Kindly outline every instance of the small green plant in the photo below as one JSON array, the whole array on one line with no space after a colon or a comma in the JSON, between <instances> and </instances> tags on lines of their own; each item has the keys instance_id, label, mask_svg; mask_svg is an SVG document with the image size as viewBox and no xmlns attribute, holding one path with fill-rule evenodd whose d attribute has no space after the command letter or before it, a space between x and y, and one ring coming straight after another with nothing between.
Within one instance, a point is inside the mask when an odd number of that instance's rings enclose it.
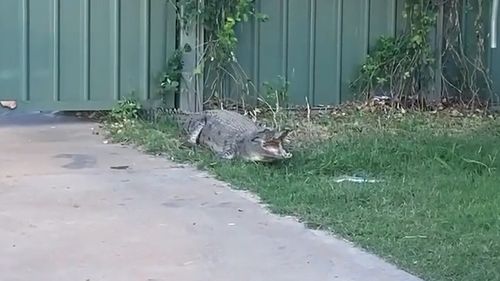
<instances>
[{"instance_id":1,"label":"small green plant","mask_svg":"<svg viewBox=\"0 0 500 281\"><path fill-rule=\"evenodd\" d=\"M289 82L282 76L278 76L279 82L263 82L264 91L264 95L258 98L258 101L263 105L264 109L272 112L273 126L280 130L286 116L287 112L285 108L287 106L288 100Z\"/></svg>"},{"instance_id":2,"label":"small green plant","mask_svg":"<svg viewBox=\"0 0 500 281\"><path fill-rule=\"evenodd\" d=\"M162 73L160 84L160 93L165 101L166 96L174 93L178 91L182 77L183 62L182 59L184 51L180 49L176 49L168 60L165 72Z\"/></svg>"},{"instance_id":3,"label":"small green plant","mask_svg":"<svg viewBox=\"0 0 500 281\"><path fill-rule=\"evenodd\" d=\"M134 120L138 118L139 116L140 110L142 109L141 105L134 99L132 98L128 98L126 99L120 100L117 105L111 111L109 116L112 121L115 122L121 122L129 120Z\"/></svg>"},{"instance_id":4,"label":"small green plant","mask_svg":"<svg viewBox=\"0 0 500 281\"><path fill-rule=\"evenodd\" d=\"M407 0L405 11L403 15L407 20L408 26L405 33L396 37L381 37L361 67L358 78L350 85L357 89L359 94L367 98L380 93L393 97L400 98L404 96L409 96L418 95L423 91L427 90L431 82L433 82L433 71L432 67L435 60L429 38L429 34L436 21L436 6L431 1L413 0Z\"/></svg>"},{"instance_id":5,"label":"small green plant","mask_svg":"<svg viewBox=\"0 0 500 281\"><path fill-rule=\"evenodd\" d=\"M265 100L267 104L274 104L276 109L287 105L288 101L288 94L290 83L286 78L280 75L278 77L279 83L273 82L269 82L267 81L262 84L265 90L265 94L263 99L260 100Z\"/></svg>"}]
</instances>

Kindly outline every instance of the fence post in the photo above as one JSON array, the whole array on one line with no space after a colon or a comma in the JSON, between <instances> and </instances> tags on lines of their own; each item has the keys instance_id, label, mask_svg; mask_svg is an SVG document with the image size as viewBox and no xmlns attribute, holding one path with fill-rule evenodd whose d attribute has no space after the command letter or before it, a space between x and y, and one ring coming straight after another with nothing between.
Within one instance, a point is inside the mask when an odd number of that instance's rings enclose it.
<instances>
[{"instance_id":1,"label":"fence post","mask_svg":"<svg viewBox=\"0 0 500 281\"><path fill-rule=\"evenodd\" d=\"M185 26L183 22L180 23L180 48L184 49L183 62L184 66L182 72L182 80L180 84L179 107L181 110L194 112L203 110L203 73L204 67L202 61L204 36L203 25L199 23L200 19L196 17L196 21L189 26ZM184 6L181 6L181 15L184 15ZM202 1L200 1L199 5L203 5Z\"/></svg>"}]
</instances>

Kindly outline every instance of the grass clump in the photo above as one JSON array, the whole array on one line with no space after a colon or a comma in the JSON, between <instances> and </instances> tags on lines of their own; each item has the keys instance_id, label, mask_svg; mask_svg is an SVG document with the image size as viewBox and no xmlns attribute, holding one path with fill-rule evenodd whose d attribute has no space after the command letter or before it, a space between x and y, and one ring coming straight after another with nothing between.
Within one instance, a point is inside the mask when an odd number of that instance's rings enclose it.
<instances>
[{"instance_id":1,"label":"grass clump","mask_svg":"<svg viewBox=\"0 0 500 281\"><path fill-rule=\"evenodd\" d=\"M427 280L500 280L500 161L497 156L500 150L500 123L493 119L478 117L451 117L425 113L380 114L354 110L346 113L326 112L304 120L298 113L286 119L297 128L293 140L293 157L290 161L269 165L237 162L219 161L207 151L182 148L177 130L168 122L160 120L156 122L137 120L108 124L107 128L114 141L138 144L149 152L164 153L175 160L192 163L210 171L220 179L254 192L276 213L296 216L312 227L324 229L341 236ZM376 183L336 183L335 178L342 175L361 175L381 180ZM305 138L309 134L317 134L323 137ZM318 142L311 146L312 138Z\"/></svg>"}]
</instances>

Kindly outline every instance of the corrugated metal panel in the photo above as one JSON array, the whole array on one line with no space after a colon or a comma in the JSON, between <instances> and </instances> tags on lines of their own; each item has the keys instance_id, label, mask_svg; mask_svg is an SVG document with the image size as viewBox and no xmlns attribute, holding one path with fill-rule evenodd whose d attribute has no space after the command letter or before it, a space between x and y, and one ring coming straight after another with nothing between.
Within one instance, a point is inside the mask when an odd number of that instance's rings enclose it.
<instances>
[{"instance_id":1,"label":"corrugated metal panel","mask_svg":"<svg viewBox=\"0 0 500 281\"><path fill-rule=\"evenodd\" d=\"M0 0L0 96L0 100L15 99L22 106L43 109L85 110L94 109L108 109L121 97L136 91L138 97L143 100L149 99L156 86L155 78L163 68L167 58L175 48L176 38L176 23L175 12L166 0L139 1L135 0Z\"/></svg>"},{"instance_id":2,"label":"corrugated metal panel","mask_svg":"<svg viewBox=\"0 0 500 281\"><path fill-rule=\"evenodd\" d=\"M490 96L490 92L487 89L487 84L485 83L483 74L479 71L474 72L477 78L475 82L480 88L478 94L483 98L492 98L491 102L495 104L500 104L500 48L491 48L491 32L490 27L491 23L492 1L483 1L480 8L477 1L465 1L458 3L458 7L461 11L460 18L460 29L463 42L464 52L469 58L469 62L475 62L479 45L484 52L483 63L488 69L492 84L493 96ZM448 84L460 85L462 77L461 70L462 66L457 64L454 58L448 58L445 62L443 69L446 75L447 81L442 83L447 87L445 94L460 95L456 90L454 86ZM484 41L478 41L475 24L479 23L485 36ZM450 25L448 18L444 18L444 24ZM497 34L500 29L500 24L497 27ZM472 93L465 92L466 96ZM471 72L473 68L469 66ZM477 16L481 13L481 17Z\"/></svg>"},{"instance_id":3,"label":"corrugated metal panel","mask_svg":"<svg viewBox=\"0 0 500 281\"><path fill-rule=\"evenodd\" d=\"M278 75L286 77L290 83L290 101L296 104L304 104L306 96L311 104L337 104L353 97L348 85L350 80L355 78L356 72L367 54L369 47L380 35L394 35L401 27L396 24L405 1L398 0L275 0L257 1L258 9L270 17L269 22L244 24L239 27L239 48L237 56L240 63L257 86L266 81L276 81Z\"/></svg>"}]
</instances>

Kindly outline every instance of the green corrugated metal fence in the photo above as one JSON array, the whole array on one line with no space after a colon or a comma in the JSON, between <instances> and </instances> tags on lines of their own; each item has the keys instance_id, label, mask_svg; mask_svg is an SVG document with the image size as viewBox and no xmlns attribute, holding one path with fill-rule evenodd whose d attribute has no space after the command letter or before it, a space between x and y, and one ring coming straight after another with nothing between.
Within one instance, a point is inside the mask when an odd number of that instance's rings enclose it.
<instances>
[{"instance_id":1,"label":"green corrugated metal fence","mask_svg":"<svg viewBox=\"0 0 500 281\"><path fill-rule=\"evenodd\" d=\"M403 13L405 0L257 0L258 9L271 18L268 22L244 24L239 27L240 48L237 55L239 62L259 91L263 93L262 83L268 81L276 81L278 76L285 77L290 83L289 93L290 101L295 104L305 104L305 97L312 105L331 104L338 104L352 98L353 94L348 85L354 79L370 48L381 35L395 35L404 29ZM494 101L500 102L499 90L500 86L500 50L490 48L491 32L490 28L491 12L491 1L482 1L482 15L481 22L487 35L484 44L486 53L485 62L488 67L493 84ZM462 36L466 41L465 53L468 53L477 46L477 38L473 26L478 14L477 5L468 0L458 2L463 14L460 19L463 27ZM440 48L443 39L438 27L447 18L438 18L438 23L430 35L435 49ZM437 75L433 91L428 94L432 97L438 97L445 82ZM436 64L446 73L453 75L453 66ZM238 95L238 89L231 84L230 95ZM440 54L436 51L436 60ZM448 86L448 94L452 87Z\"/></svg>"},{"instance_id":2,"label":"green corrugated metal fence","mask_svg":"<svg viewBox=\"0 0 500 281\"><path fill-rule=\"evenodd\" d=\"M21 106L42 109L85 110L111 108L121 97L135 91L142 101L150 100L158 85L157 76L163 69L168 58L182 38L177 32L175 11L170 0L0 0L0 100L17 100ZM275 82L280 75L290 82L289 94L290 102L296 104L304 104L306 99L313 105L336 104L349 100L353 95L347 84L355 78L357 71L374 42L382 35L393 35L403 28L402 10L405 0L257 0L257 10L269 15L270 21L263 23L251 22L238 26L239 46L236 56L242 67L262 94L264 82ZM500 50L488 48L488 61L496 89L500 84ZM198 98L191 99L186 96L204 94L206 98L211 93L200 86L195 86L188 94L181 94L181 103L184 107L199 108L191 106ZM475 17L473 11L463 16L466 21L464 33L473 45L475 39L469 25ZM228 81L225 95L235 97L241 94L239 88ZM183 39L187 42L197 41L201 35ZM194 66L188 63L187 71ZM489 19L484 18L487 28Z\"/></svg>"},{"instance_id":3,"label":"green corrugated metal fence","mask_svg":"<svg viewBox=\"0 0 500 281\"><path fill-rule=\"evenodd\" d=\"M269 16L269 22L244 24L239 27L239 49L237 55L239 62L257 87L266 81L276 81L278 76L283 76L290 82L289 97L291 103L304 104L306 96L311 104L337 104L353 97L348 85L350 80L355 78L356 71L365 58L370 47L380 35L394 35L398 28L398 24L404 1L396 0L381 0L375 1L358 0L257 0L258 10Z\"/></svg>"},{"instance_id":4,"label":"green corrugated metal fence","mask_svg":"<svg viewBox=\"0 0 500 281\"><path fill-rule=\"evenodd\" d=\"M498 104L500 100L499 92L500 84L500 49L491 47L492 33L491 27L492 17L492 1L468 0L457 2L458 15L457 15L461 33L461 42L463 42L463 52L469 58L461 60L467 62L466 66L469 70L469 75L468 80L471 80L471 76L475 75L474 83L480 87L478 94L483 98L491 98L491 102ZM445 89L442 94L449 95L454 95L461 94L457 90L463 83L463 78L460 69L464 69L463 65L457 66L456 61L450 57L445 57L443 64L443 71L446 75L446 80L441 81ZM481 69L473 67L472 64L478 64L477 57L479 49L484 55L481 62L486 69L490 79L493 92L491 96L484 79L485 77ZM450 19L446 17L442 19L445 26L445 32L451 25L457 28L455 18ZM461 54L462 52L459 48L459 44L451 38L455 45L456 51ZM497 32L497 38L500 26L500 22L496 24ZM443 39L443 45L451 42ZM483 32L482 36L478 36L477 31ZM444 9L450 9L450 5L446 5ZM479 41L478 37L484 39ZM471 94L466 92L462 94ZM451 2L443 2L448 4ZM481 2L481 7L478 6ZM445 38L448 35L444 34Z\"/></svg>"},{"instance_id":5,"label":"green corrugated metal fence","mask_svg":"<svg viewBox=\"0 0 500 281\"><path fill-rule=\"evenodd\" d=\"M168 57L175 48L176 40L176 17L173 8L164 0L12 0L0 0L0 100L17 100L20 106L42 109L84 110L97 109L109 109L121 97L135 91L140 99L145 100L150 98L156 84L155 78L163 68Z\"/></svg>"}]
</instances>

